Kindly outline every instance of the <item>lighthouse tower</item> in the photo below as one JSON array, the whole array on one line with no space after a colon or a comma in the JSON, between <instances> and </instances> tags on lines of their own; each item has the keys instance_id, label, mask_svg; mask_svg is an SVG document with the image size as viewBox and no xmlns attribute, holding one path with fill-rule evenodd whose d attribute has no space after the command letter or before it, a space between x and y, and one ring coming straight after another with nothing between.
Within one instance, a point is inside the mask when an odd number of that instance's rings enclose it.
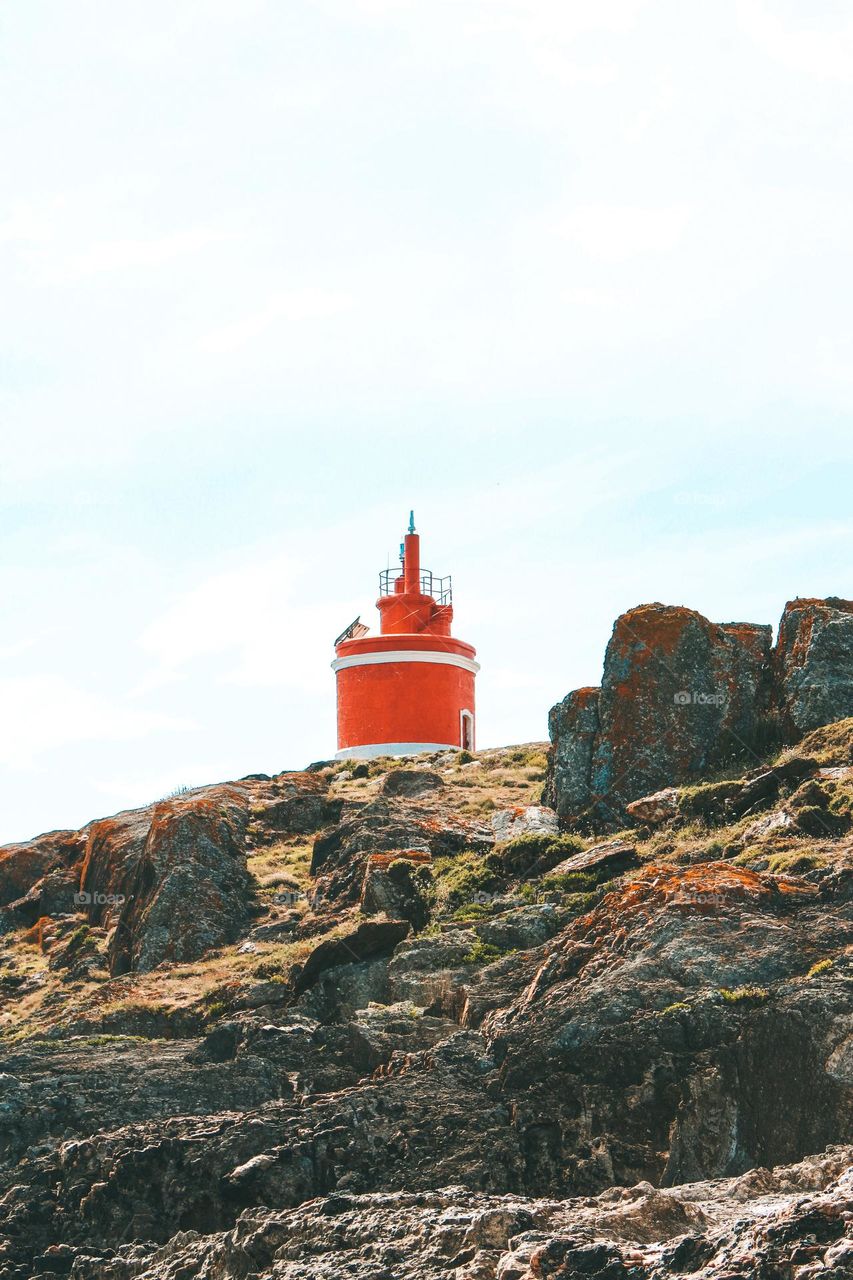
<instances>
[{"instance_id":1,"label":"lighthouse tower","mask_svg":"<svg viewBox=\"0 0 853 1280\"><path fill-rule=\"evenodd\" d=\"M475 675L479 669L473 646L451 636L452 594L450 577L439 578L421 568L419 540L411 513L408 532L401 547L400 567L380 573L380 633L372 636L358 618L335 641L336 657L332 664L337 683L338 758L368 758L381 755L407 755L450 747L473 749L475 741Z\"/></svg>"}]
</instances>

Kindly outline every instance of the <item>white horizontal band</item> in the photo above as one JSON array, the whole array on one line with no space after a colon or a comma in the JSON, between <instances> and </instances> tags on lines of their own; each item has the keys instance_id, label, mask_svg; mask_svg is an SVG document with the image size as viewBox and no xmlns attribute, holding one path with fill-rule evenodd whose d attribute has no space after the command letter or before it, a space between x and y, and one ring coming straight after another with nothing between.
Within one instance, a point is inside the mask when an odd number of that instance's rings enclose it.
<instances>
[{"instance_id":1,"label":"white horizontal band","mask_svg":"<svg viewBox=\"0 0 853 1280\"><path fill-rule=\"evenodd\" d=\"M389 742L391 743L370 744L342 749L336 752L335 759L339 760L352 759L369 759L384 756L416 755L448 750L460 750L459 744L415 743L409 743Z\"/></svg>"},{"instance_id":2,"label":"white horizontal band","mask_svg":"<svg viewBox=\"0 0 853 1280\"><path fill-rule=\"evenodd\" d=\"M444 651L410 650L365 652L337 658L331 663L333 671L337 672L350 667L393 663L412 662L452 665L473 673L479 672L480 664L462 655Z\"/></svg>"}]
</instances>

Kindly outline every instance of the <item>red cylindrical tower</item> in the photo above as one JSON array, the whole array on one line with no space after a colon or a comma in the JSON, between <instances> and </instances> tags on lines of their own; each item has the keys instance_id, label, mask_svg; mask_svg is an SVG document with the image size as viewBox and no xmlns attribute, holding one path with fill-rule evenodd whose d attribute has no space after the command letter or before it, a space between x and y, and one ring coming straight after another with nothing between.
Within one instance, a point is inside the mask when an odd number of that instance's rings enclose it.
<instances>
[{"instance_id":1,"label":"red cylindrical tower","mask_svg":"<svg viewBox=\"0 0 853 1280\"><path fill-rule=\"evenodd\" d=\"M401 568L380 573L380 634L371 637L358 618L336 641L333 668L337 677L338 758L368 758L381 755L405 755L451 747L473 749L475 744L475 674L479 670L474 647L451 636L452 596L450 577L438 579L420 566L419 538L412 517L401 550Z\"/></svg>"}]
</instances>

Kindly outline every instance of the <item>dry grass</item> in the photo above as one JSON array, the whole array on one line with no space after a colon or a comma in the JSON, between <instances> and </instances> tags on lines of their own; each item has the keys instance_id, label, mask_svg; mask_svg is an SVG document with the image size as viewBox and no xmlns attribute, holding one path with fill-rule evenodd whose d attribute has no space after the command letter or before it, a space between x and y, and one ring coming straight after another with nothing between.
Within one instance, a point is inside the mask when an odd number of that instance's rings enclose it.
<instances>
[{"instance_id":1,"label":"dry grass","mask_svg":"<svg viewBox=\"0 0 853 1280\"><path fill-rule=\"evenodd\" d=\"M693 821L677 827L666 827L654 833L639 844L638 851L643 860L671 862L677 864L695 861L725 859L736 855L743 847L739 839L738 824L711 830L700 821ZM632 833L634 841L637 833Z\"/></svg>"},{"instance_id":2,"label":"dry grass","mask_svg":"<svg viewBox=\"0 0 853 1280\"><path fill-rule=\"evenodd\" d=\"M65 983L41 964L47 981L43 988L6 1007L0 1018L0 1046L36 1033L43 1034L52 1027L97 1024L123 1014L130 1019L144 1014L161 1016L166 1022L178 1015L209 1017L211 1005L257 982L286 978L293 964L303 960L321 940L337 936L345 927L341 924L320 935L291 942L257 942L253 951L240 953L240 941L191 963L170 965L147 973L126 975L97 982Z\"/></svg>"},{"instance_id":3,"label":"dry grass","mask_svg":"<svg viewBox=\"0 0 853 1280\"><path fill-rule=\"evenodd\" d=\"M303 891L309 886L312 849L312 837L296 836L285 838L250 855L247 861L248 870L257 883L259 896L262 901L281 887L292 887Z\"/></svg>"},{"instance_id":4,"label":"dry grass","mask_svg":"<svg viewBox=\"0 0 853 1280\"><path fill-rule=\"evenodd\" d=\"M820 767L844 766L853 764L853 716L828 725L813 731L805 737L794 747L783 753L779 760L783 761L793 756L800 756L814 758Z\"/></svg>"},{"instance_id":5,"label":"dry grass","mask_svg":"<svg viewBox=\"0 0 853 1280\"><path fill-rule=\"evenodd\" d=\"M477 820L487 819L496 810L539 804L546 771L546 744L535 743L472 753L450 751L404 759L380 758L369 762L369 777L331 781L333 796L364 804L379 794L381 783L390 769L427 769L437 772L444 779L446 790L431 797L465 818Z\"/></svg>"}]
</instances>

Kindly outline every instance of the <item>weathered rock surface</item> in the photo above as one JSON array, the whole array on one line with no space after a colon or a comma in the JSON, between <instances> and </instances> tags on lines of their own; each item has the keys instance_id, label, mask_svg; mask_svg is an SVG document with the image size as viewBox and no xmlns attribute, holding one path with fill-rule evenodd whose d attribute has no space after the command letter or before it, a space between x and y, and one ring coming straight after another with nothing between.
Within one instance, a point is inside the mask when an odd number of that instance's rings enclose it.
<instances>
[{"instance_id":1,"label":"weathered rock surface","mask_svg":"<svg viewBox=\"0 0 853 1280\"><path fill-rule=\"evenodd\" d=\"M416 930L424 927L428 921L429 909L425 891L426 886L422 876L422 868L432 859L427 855L410 852L406 854L372 854L367 860L359 905L362 912L367 915L383 914L391 918L407 920Z\"/></svg>"},{"instance_id":2,"label":"weathered rock surface","mask_svg":"<svg viewBox=\"0 0 853 1280\"><path fill-rule=\"evenodd\" d=\"M853 716L853 601L831 597L825 600L797 599L786 604L780 624L774 660L778 704L790 735L795 737L836 720Z\"/></svg>"},{"instance_id":3,"label":"weathered rock surface","mask_svg":"<svg viewBox=\"0 0 853 1280\"><path fill-rule=\"evenodd\" d=\"M288 1078L264 1055L246 1053L237 1071L220 1065L213 1057L202 1067L189 1064L194 1041L158 1040L129 1036L78 1036L58 1042L45 1041L34 1048L24 1044L0 1054L3 1089L0 1153L5 1160L18 1161L30 1147L52 1135L83 1138L95 1132L176 1115L205 1115L220 1112L225 1095L234 1109L251 1109L266 1101L294 1093Z\"/></svg>"},{"instance_id":4,"label":"weathered rock surface","mask_svg":"<svg viewBox=\"0 0 853 1280\"><path fill-rule=\"evenodd\" d=\"M351 816L345 810L339 825L318 836L314 843L311 870L315 880L314 899L316 904L328 903L338 908L358 901L361 896L368 856L379 852L432 857L457 854L466 849L487 850L494 845L494 835L490 827L460 817L439 799L427 793L418 799L380 796Z\"/></svg>"},{"instance_id":5,"label":"weathered rock surface","mask_svg":"<svg viewBox=\"0 0 853 1280\"><path fill-rule=\"evenodd\" d=\"M548 779L543 795L543 802L555 809L561 819L571 819L582 825L592 824L595 812L591 777L592 757L601 726L599 716L600 688L584 688L569 693L563 700L551 708L548 721L551 744Z\"/></svg>"},{"instance_id":6,"label":"weathered rock surface","mask_svg":"<svg viewBox=\"0 0 853 1280\"><path fill-rule=\"evenodd\" d=\"M540 970L522 998L485 1020L484 1030L501 1063L504 1087L542 1130L541 1159L567 1171L572 1189L598 1191L609 1181L671 1183L699 1177L727 1176L756 1165L782 1163L847 1133L853 1117L850 1083L840 1080L833 1056L850 1035L851 993L834 988L831 995L803 977L818 958L843 955L851 936L850 903L826 909L814 888L796 880L756 874L723 862L687 867L649 866L571 925L544 949Z\"/></svg>"},{"instance_id":7,"label":"weathered rock surface","mask_svg":"<svg viewBox=\"0 0 853 1280\"><path fill-rule=\"evenodd\" d=\"M580 852L573 854L556 865L551 872L552 877L571 875L580 873L602 875L606 880L638 866L640 861L635 844L618 839L600 843Z\"/></svg>"},{"instance_id":8,"label":"weathered rock surface","mask_svg":"<svg viewBox=\"0 0 853 1280\"><path fill-rule=\"evenodd\" d=\"M112 974L150 970L162 962L194 959L242 934L253 914L253 889L246 865L251 830L255 842L268 843L284 833L311 833L340 816L342 802L328 799L328 783L310 774L290 774L271 779L250 779L190 791L142 808L93 822L78 832L53 832L26 843L0 849L0 904L14 921L32 924L40 919L76 915L109 932L108 962Z\"/></svg>"},{"instance_id":9,"label":"weathered rock surface","mask_svg":"<svg viewBox=\"0 0 853 1280\"><path fill-rule=\"evenodd\" d=\"M182 961L197 958L213 947L234 940L243 931L250 915L251 885L246 865L245 840L248 815L245 794L219 787L213 794L183 802L174 802L154 809L143 847L126 882L126 895L116 922L110 953L112 973L149 970L165 960Z\"/></svg>"},{"instance_id":10,"label":"weathered rock surface","mask_svg":"<svg viewBox=\"0 0 853 1280\"><path fill-rule=\"evenodd\" d=\"M33 892L44 876L50 873L65 870L80 862L83 854L83 840L80 833L71 831L58 831L45 834L30 841L0 848L0 908L5 907L13 901ZM66 905L67 910L73 909L73 895Z\"/></svg>"},{"instance_id":11,"label":"weathered rock surface","mask_svg":"<svg viewBox=\"0 0 853 1280\"><path fill-rule=\"evenodd\" d=\"M516 839L522 835L556 834L558 830L558 821L556 812L550 808L539 805L504 809L492 815L490 822L496 841L503 842Z\"/></svg>"},{"instance_id":12,"label":"weathered rock surface","mask_svg":"<svg viewBox=\"0 0 853 1280\"><path fill-rule=\"evenodd\" d=\"M478 1194L454 1187L419 1193L357 1194L337 1192L290 1210L246 1209L230 1232L211 1235L185 1231L164 1246L126 1245L107 1258L79 1256L74 1273L84 1280L129 1280L144 1275L151 1280L203 1275L232 1280L258 1275L283 1280L404 1277L408 1280L522 1280L598 1278L602 1280L656 1280L676 1274L692 1274L699 1280L767 1280L771 1277L820 1276L822 1280L847 1280L853 1266L853 1181L849 1173L853 1149L838 1147L800 1164L717 1182L700 1182L658 1191L646 1183L588 1198L564 1200Z\"/></svg>"},{"instance_id":13,"label":"weathered rock surface","mask_svg":"<svg viewBox=\"0 0 853 1280\"><path fill-rule=\"evenodd\" d=\"M60 1275L144 1280L454 1276L458 1280L654 1280L689 1274L700 1280L838 1280L849 1272L850 1150L826 1146L853 1139L853 722L816 735L772 766L726 783L676 789L680 810L664 825L600 841L529 828L496 843L493 809L529 816L537 782L526 750L487 760L414 797L379 795L377 773L341 781L334 769L209 787L59 838L29 858L35 885L16 870L0 950L0 1277L21 1280ZM93 890L86 910L30 919L80 875ZM199 883L197 923L171 889L188 870ZM132 939L128 973L109 974L122 918ZM192 940L183 960L172 922ZM487 804L490 769L501 804ZM687 793L704 815L681 812ZM830 825L812 837L820 813Z\"/></svg>"},{"instance_id":14,"label":"weathered rock surface","mask_svg":"<svg viewBox=\"0 0 853 1280\"><path fill-rule=\"evenodd\" d=\"M626 804L626 811L630 819L638 823L642 823L652 826L657 826L675 817L678 811L678 788L670 787Z\"/></svg>"},{"instance_id":15,"label":"weathered rock surface","mask_svg":"<svg viewBox=\"0 0 853 1280\"><path fill-rule=\"evenodd\" d=\"M605 896L597 908L561 927L554 907L532 908L399 944L389 961L325 947L307 998L315 999L318 982L345 990L348 976L374 968L373 986L390 1006L427 1010L426 1043L402 1039L399 1026L410 1014L346 1014L346 1002L317 1004L327 1023L282 1008L265 1022L230 1020L173 1061L172 1084L144 1086L145 1119L110 1110L83 1140L68 1133L87 1129L85 1105L96 1106L97 1076L92 1076L90 1101L60 1118L49 1108L33 1128L29 1102L18 1106L17 1166L0 1178L0 1225L8 1233L9 1276L60 1241L82 1255L119 1249L128 1237L164 1243L181 1231L227 1232L243 1210L259 1204L281 1212L319 1195L409 1191L429 1195L438 1184L524 1196L596 1194L614 1183L676 1184L690 1179L727 1176L796 1159L851 1131L853 1099L853 998L843 959L850 936L850 905L833 891L829 908L816 887L719 863L686 868L648 867ZM34 1072L27 1055L11 1062L20 1093ZM477 938L501 954L485 964L474 960ZM834 968L806 979L815 960L836 956ZM194 1102L187 1071L208 1072ZM306 1083L330 1086L335 1092L294 1097ZM231 1109L210 1111L216 1087L224 1090ZM346 1075L347 1063L373 1074L357 1083ZM253 1099L251 1111L234 1110L236 1098ZM272 998L290 999L281 986Z\"/></svg>"},{"instance_id":16,"label":"weathered rock surface","mask_svg":"<svg viewBox=\"0 0 853 1280\"><path fill-rule=\"evenodd\" d=\"M553 708L548 722L552 746L544 800L555 807L563 824L582 830L617 829L632 816L627 806L675 784L695 781L709 770L735 759L757 761L772 741L794 741L806 731L853 714L853 602L832 598L826 601L798 600L786 605L774 650L770 627L750 623L714 624L692 610L655 604L639 606L618 618L605 654L601 688L576 690Z\"/></svg>"},{"instance_id":17,"label":"weathered rock surface","mask_svg":"<svg viewBox=\"0 0 853 1280\"><path fill-rule=\"evenodd\" d=\"M380 788L381 794L388 796L416 797L432 791L441 790L445 784L440 775L430 770L408 768L391 769L384 778Z\"/></svg>"},{"instance_id":18,"label":"weathered rock surface","mask_svg":"<svg viewBox=\"0 0 853 1280\"><path fill-rule=\"evenodd\" d=\"M352 962L359 962L377 955L385 954L390 955L398 943L408 935L410 927L407 921L392 920L384 921L364 921L349 932L321 942L312 952L300 970L295 981L294 989L297 996L311 987L325 971Z\"/></svg>"}]
</instances>

